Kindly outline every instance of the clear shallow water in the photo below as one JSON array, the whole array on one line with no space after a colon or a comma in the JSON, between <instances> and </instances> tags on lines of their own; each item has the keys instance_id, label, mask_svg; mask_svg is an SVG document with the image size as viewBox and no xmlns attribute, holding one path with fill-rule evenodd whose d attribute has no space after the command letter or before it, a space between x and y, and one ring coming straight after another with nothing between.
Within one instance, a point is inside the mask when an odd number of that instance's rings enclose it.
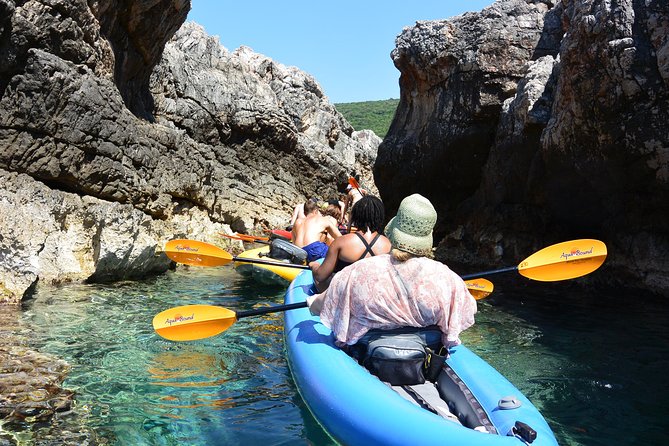
<instances>
[{"instance_id":1,"label":"clear shallow water","mask_svg":"<svg viewBox=\"0 0 669 446\"><path fill-rule=\"evenodd\" d=\"M152 332L152 316L172 306L201 303L241 310L282 301L284 289L251 282L229 268L211 269L184 269L142 282L126 282L107 285L76 285L41 291L25 305L22 321L36 348L67 360L73 367L64 385L77 393L76 414L63 417L94 431L98 442L119 445L195 445L260 444L266 445L333 444L305 408L294 386L283 353L281 313L241 320L222 335L195 342L177 343L164 340ZM664 443L666 426L665 415L669 391L664 375L669 365L669 320L665 304L640 295L588 295L574 291L567 285L544 284L529 290L521 278L502 286L479 305L477 324L462 335L465 343L504 374L542 411L562 445L627 445ZM23 437L40 438L45 428L33 427L30 435L20 432Z\"/></svg>"}]
</instances>

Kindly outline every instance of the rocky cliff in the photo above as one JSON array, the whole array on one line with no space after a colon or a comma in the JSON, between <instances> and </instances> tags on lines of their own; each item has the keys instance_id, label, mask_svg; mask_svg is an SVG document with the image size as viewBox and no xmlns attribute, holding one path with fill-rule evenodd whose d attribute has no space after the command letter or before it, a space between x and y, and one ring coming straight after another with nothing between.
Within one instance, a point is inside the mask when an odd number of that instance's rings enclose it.
<instances>
[{"instance_id":1,"label":"rocky cliff","mask_svg":"<svg viewBox=\"0 0 669 446\"><path fill-rule=\"evenodd\" d=\"M632 2L500 0L479 13L468 13L450 20L421 22L399 34L392 57L401 74L401 100L389 133L380 148L374 169L376 183L391 213L406 194L418 191L433 200L439 212L439 258L451 262L492 265L515 264L540 247L571 238L600 238L608 244L609 256L604 270L591 278L610 284L644 288L656 293L669 293L669 66L669 4L665 1Z\"/></svg>"},{"instance_id":2,"label":"rocky cliff","mask_svg":"<svg viewBox=\"0 0 669 446\"><path fill-rule=\"evenodd\" d=\"M134 277L165 270L169 264L165 256L153 254L169 238L183 237L210 240L218 230L253 231L286 223L294 205L310 196L331 197L353 169L369 179L376 151L373 140L356 133L331 104L316 81L306 73L282 65L243 47L231 53L195 24L183 25L191 4L186 0L123 1L109 0L0 0L0 255L0 301L17 301L35 284Z\"/></svg>"}]
</instances>

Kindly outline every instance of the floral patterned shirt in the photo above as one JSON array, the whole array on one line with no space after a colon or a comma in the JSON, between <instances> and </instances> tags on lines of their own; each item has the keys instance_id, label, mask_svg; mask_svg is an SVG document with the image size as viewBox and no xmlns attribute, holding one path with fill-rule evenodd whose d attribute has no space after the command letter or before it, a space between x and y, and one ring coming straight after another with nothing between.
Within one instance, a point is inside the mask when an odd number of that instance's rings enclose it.
<instances>
[{"instance_id":1,"label":"floral patterned shirt","mask_svg":"<svg viewBox=\"0 0 669 446\"><path fill-rule=\"evenodd\" d=\"M463 280L442 263L423 257L412 258L405 262L399 262L390 255L386 254L360 260L345 268L334 276L328 290L309 299L310 309L316 314L320 313L321 322L332 330L339 345L353 345L370 329L390 329L409 326L418 327L436 325L442 330L442 340L445 346L459 344L459 333L474 324L474 315L477 310L476 302L469 292Z\"/></svg>"}]
</instances>

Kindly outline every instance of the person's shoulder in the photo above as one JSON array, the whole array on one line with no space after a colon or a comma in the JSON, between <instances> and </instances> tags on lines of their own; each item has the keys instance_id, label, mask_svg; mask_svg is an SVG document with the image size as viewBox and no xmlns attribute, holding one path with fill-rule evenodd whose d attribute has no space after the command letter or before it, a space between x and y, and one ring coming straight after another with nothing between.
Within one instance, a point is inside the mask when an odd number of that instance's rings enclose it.
<instances>
[{"instance_id":1,"label":"person's shoulder","mask_svg":"<svg viewBox=\"0 0 669 446\"><path fill-rule=\"evenodd\" d=\"M332 225L337 226L338 223L336 219L333 217L329 215L326 215L321 217L322 219L322 221L326 221L327 223Z\"/></svg>"},{"instance_id":2,"label":"person's shoulder","mask_svg":"<svg viewBox=\"0 0 669 446\"><path fill-rule=\"evenodd\" d=\"M393 245L392 244L390 240L384 233L380 232L379 235L378 242L381 243L385 243L389 245Z\"/></svg>"}]
</instances>

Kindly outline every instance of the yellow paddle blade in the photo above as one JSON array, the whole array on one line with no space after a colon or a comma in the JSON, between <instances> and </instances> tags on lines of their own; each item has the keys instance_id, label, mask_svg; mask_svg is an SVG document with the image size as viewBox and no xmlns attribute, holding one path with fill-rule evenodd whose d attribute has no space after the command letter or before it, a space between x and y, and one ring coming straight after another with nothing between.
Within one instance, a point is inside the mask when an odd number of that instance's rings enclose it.
<instances>
[{"instance_id":1,"label":"yellow paddle blade","mask_svg":"<svg viewBox=\"0 0 669 446\"><path fill-rule=\"evenodd\" d=\"M591 239L580 239L560 243L547 247L535 253L519 264L518 270L521 275L539 281L556 281L570 279L585 275L597 269L605 261L607 254L607 247L602 241Z\"/></svg>"},{"instance_id":2,"label":"yellow paddle blade","mask_svg":"<svg viewBox=\"0 0 669 446\"><path fill-rule=\"evenodd\" d=\"M219 247L203 242L182 239L184 240L171 240L165 245L164 252L168 257L176 262L196 266L208 267L221 266L231 262L233 258L233 256Z\"/></svg>"},{"instance_id":3,"label":"yellow paddle blade","mask_svg":"<svg viewBox=\"0 0 669 446\"><path fill-rule=\"evenodd\" d=\"M465 281L470 293L476 300L482 299L488 296L494 290L494 285L488 280L483 278L474 279Z\"/></svg>"},{"instance_id":4,"label":"yellow paddle blade","mask_svg":"<svg viewBox=\"0 0 669 446\"><path fill-rule=\"evenodd\" d=\"M235 323L237 319L234 311L222 307L206 305L187 305L168 309L156 315L153 320L153 328L161 337L174 341L187 341L201 339L216 335L226 330Z\"/></svg>"}]
</instances>

